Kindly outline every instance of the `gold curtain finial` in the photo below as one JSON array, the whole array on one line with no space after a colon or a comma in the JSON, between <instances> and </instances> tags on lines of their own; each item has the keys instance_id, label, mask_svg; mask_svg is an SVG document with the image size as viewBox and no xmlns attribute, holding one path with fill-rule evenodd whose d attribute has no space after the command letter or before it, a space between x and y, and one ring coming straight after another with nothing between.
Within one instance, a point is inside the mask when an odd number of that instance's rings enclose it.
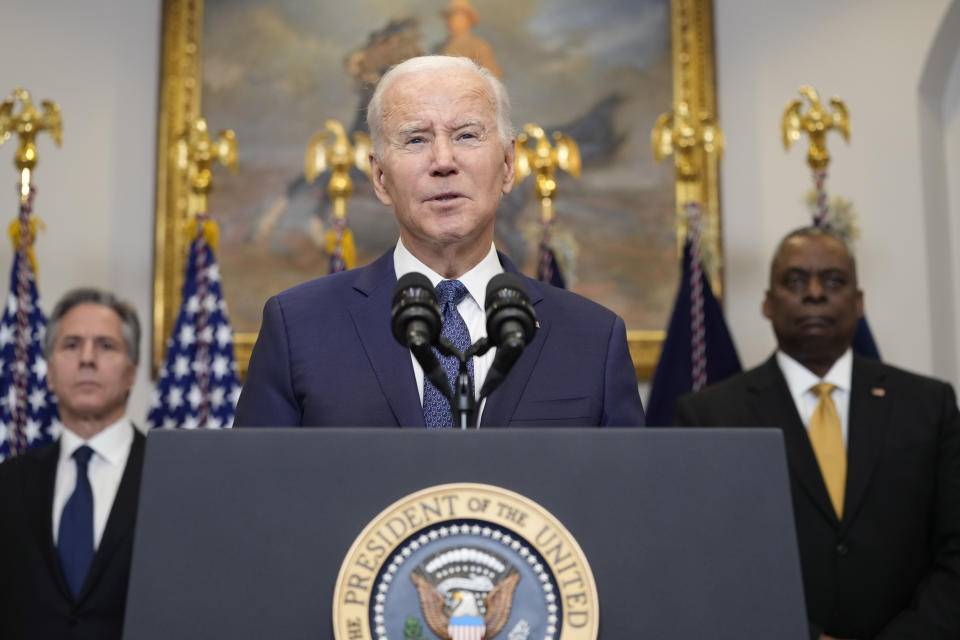
<instances>
[{"instance_id":1,"label":"gold curtain finial","mask_svg":"<svg viewBox=\"0 0 960 640\"><path fill-rule=\"evenodd\" d=\"M715 274L719 249L717 245L718 230L716 218L704 220L703 211L708 205L703 190L704 181L703 176L709 157L722 158L724 143L723 132L715 119L706 113L692 114L688 102L681 101L676 103L673 110L659 116L651 132L651 142L654 159L658 164L670 155L674 155L677 187L677 253L682 256L683 246L691 232L696 235L701 246L701 259L709 271ZM690 211L694 211L696 220L691 220ZM713 277L713 282L717 283L720 279Z\"/></svg>"},{"instance_id":2,"label":"gold curtain finial","mask_svg":"<svg viewBox=\"0 0 960 640\"><path fill-rule=\"evenodd\" d=\"M654 158L658 164L671 154L675 156L676 178L681 183L692 184L700 182L704 164L704 154L715 154L718 158L722 157L724 142L722 130L715 119L704 113L694 117L690 112L689 105L685 102L679 102L672 111L659 116L651 133L651 141ZM687 199L700 202L701 198L697 196Z\"/></svg>"},{"instance_id":3,"label":"gold curtain finial","mask_svg":"<svg viewBox=\"0 0 960 640\"><path fill-rule=\"evenodd\" d=\"M188 172L191 191L191 201L190 212L197 216L207 212L207 197L213 186L212 167L218 161L228 168L234 175L237 171L237 145L235 133L231 130L221 130L216 140L212 139L208 132L207 124L204 118L198 118L186 135L180 138L178 148L180 166Z\"/></svg>"},{"instance_id":4,"label":"gold curtain finial","mask_svg":"<svg viewBox=\"0 0 960 640\"><path fill-rule=\"evenodd\" d=\"M37 153L35 141L37 134L47 131L58 147L62 145L62 121L59 105L48 100L42 101L42 113L38 112L35 108L29 92L23 89L17 88L12 93L13 97L0 104L0 146L13 134L19 135L19 144L14 161L21 174L21 200L25 202L29 195L31 174L37 163ZM21 104L21 111L15 115L13 111L17 99Z\"/></svg>"},{"instance_id":5,"label":"gold curtain finial","mask_svg":"<svg viewBox=\"0 0 960 640\"><path fill-rule=\"evenodd\" d=\"M37 230L46 230L44 223L36 217L30 217L29 222L24 230L20 219L13 220L8 228L8 234L11 240L13 246L14 252L18 252L21 248L22 244L26 243L26 249L29 261L35 275L37 274L37 266L34 249L34 244L36 236Z\"/></svg>"},{"instance_id":6,"label":"gold curtain finial","mask_svg":"<svg viewBox=\"0 0 960 640\"><path fill-rule=\"evenodd\" d=\"M353 136L354 141L351 145L345 129L339 121L330 119L326 121L324 130L314 135L308 143L305 156L305 177L308 183L312 183L318 175L330 169L331 174L327 189L334 206L334 219L339 220L346 220L346 203L353 193L353 184L349 174L349 169L354 166L369 177L371 173L369 158L371 147L370 138L363 132L355 132Z\"/></svg>"},{"instance_id":7,"label":"gold curtain finial","mask_svg":"<svg viewBox=\"0 0 960 640\"><path fill-rule=\"evenodd\" d=\"M517 137L516 142L515 169L514 183L519 185L531 172L535 174L534 190L541 203L541 222L550 223L554 217L553 200L556 190L555 172L558 168L567 172L575 178L579 178L581 174L581 158L578 146L572 138L560 132L552 133L555 144L551 145L543 129L536 124L528 123Z\"/></svg>"},{"instance_id":8,"label":"gold curtain finial","mask_svg":"<svg viewBox=\"0 0 960 640\"><path fill-rule=\"evenodd\" d=\"M783 113L781 126L784 147L787 151L793 142L798 142L804 132L810 137L810 147L807 157L808 165L815 171L824 171L831 160L826 147L826 133L832 129L837 130L848 143L850 139L850 122L849 111L845 103L835 96L830 99L832 110L828 111L821 101L817 91L809 86L802 86L798 92L809 101L809 108L805 114L801 112L803 104L802 99L795 99L789 102Z\"/></svg>"}]
</instances>

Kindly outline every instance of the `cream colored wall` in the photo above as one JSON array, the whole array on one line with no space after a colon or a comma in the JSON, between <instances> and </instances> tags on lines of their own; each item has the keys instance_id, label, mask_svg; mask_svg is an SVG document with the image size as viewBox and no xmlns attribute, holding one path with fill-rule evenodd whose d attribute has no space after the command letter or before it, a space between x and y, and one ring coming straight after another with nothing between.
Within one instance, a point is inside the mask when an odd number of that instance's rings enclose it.
<instances>
[{"instance_id":1,"label":"cream colored wall","mask_svg":"<svg viewBox=\"0 0 960 640\"><path fill-rule=\"evenodd\" d=\"M726 260L726 314L745 365L754 365L771 353L775 341L760 311L770 256L780 236L810 219L800 197L811 187L803 144L784 153L780 139L780 118L785 104L802 84L811 84L827 96L837 94L848 103L852 114L852 140L849 146L833 133L828 143L833 158L827 189L852 200L861 217L862 237L857 251L868 316L884 358L910 369L939 375L957 382L956 322L943 322L957 310L956 263L958 212L955 204L951 219L944 207L929 215L925 207L920 138L921 105L918 89L932 43L951 2L943 0L904 3L898 0L807 1L802 3L762 0L717 0L715 7L720 120L726 135L727 149L721 172ZM954 157L952 179L943 179L955 189L958 174Z\"/></svg>"},{"instance_id":2,"label":"cream colored wall","mask_svg":"<svg viewBox=\"0 0 960 640\"><path fill-rule=\"evenodd\" d=\"M953 317L958 336L953 354L956 368L960 370L960 2L955 2L952 11L957 18L956 33L951 27L951 32L954 43L954 52L941 106L941 120L944 129L945 163L945 171L948 194L948 203L949 219L953 222L949 235L952 261L954 290L953 303Z\"/></svg>"},{"instance_id":3,"label":"cream colored wall","mask_svg":"<svg viewBox=\"0 0 960 640\"><path fill-rule=\"evenodd\" d=\"M72 286L93 285L110 289L135 304L145 329L140 354L144 365L149 362L150 342L157 93L159 50L160 0L86 0L77 3L64 0L33 0L5 4L0 52L0 94L5 98L17 85L29 90L36 101L49 98L59 103L63 114L63 147L58 150L45 134L38 139L39 162L34 182L36 188L35 211L48 227L36 240L41 305L48 314L57 298ZM14 186L19 179L13 164L14 139L0 147L0 221L2 228L17 215L18 201ZM151 388L147 366L141 367L130 405L130 416L142 425ZM0 288L6 295L12 251L5 232L0 240Z\"/></svg>"},{"instance_id":4,"label":"cream colored wall","mask_svg":"<svg viewBox=\"0 0 960 640\"><path fill-rule=\"evenodd\" d=\"M885 358L919 371L933 372L958 382L957 321L944 322L943 307L960 320L959 276L937 280L930 272L956 274L960 243L960 120L957 112L958 63L948 66L953 89L944 90L941 118L944 133L942 220L927 212L920 156L922 111L918 88L931 46L950 3L946 0L903 3L896 0L809 1L800 4L783 0L715 0L720 119L728 139L722 182L726 260L727 314L744 364L756 364L773 349L773 338L759 312L769 256L781 234L809 219L799 199L810 186L802 146L785 155L779 141L779 119L783 106L801 84L811 83L826 94L841 94L853 113L853 141L849 147L834 137L829 144L834 157L829 188L853 200L862 216L863 235L859 252L861 279L867 294L867 311ZM36 212L48 225L38 241L39 283L45 310L67 289L84 283L106 287L135 302L146 328L140 357L149 360L155 173L155 137L161 0L88 0L79 4L58 0L32 0L4 8L4 36L0 41L0 93L22 84L38 98L59 101L64 113L64 147L56 151L48 138L41 138ZM0 188L1 221L17 215L11 142L0 148L0 183L8 184L6 196ZM131 404L131 416L142 421L152 385L143 366ZM12 259L9 244L0 240L0 269L5 275ZM935 349L950 329L952 350Z\"/></svg>"}]
</instances>

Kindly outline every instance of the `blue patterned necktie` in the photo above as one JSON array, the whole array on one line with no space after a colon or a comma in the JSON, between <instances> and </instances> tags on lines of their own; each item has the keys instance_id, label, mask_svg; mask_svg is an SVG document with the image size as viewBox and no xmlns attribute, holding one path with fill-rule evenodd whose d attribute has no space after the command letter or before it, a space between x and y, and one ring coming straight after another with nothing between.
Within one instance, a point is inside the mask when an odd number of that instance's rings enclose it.
<instances>
[{"instance_id":1,"label":"blue patterned necktie","mask_svg":"<svg viewBox=\"0 0 960 640\"><path fill-rule=\"evenodd\" d=\"M80 591L92 563L94 551L93 514L93 495L87 471L93 450L85 445L78 448L72 455L77 467L76 484L73 492L64 506L58 528L58 553L65 578L75 599Z\"/></svg>"},{"instance_id":2,"label":"blue patterned necktie","mask_svg":"<svg viewBox=\"0 0 960 640\"><path fill-rule=\"evenodd\" d=\"M470 347L470 337L466 324L457 310L457 306L467 294L467 288L458 280L443 280L436 287L438 302L442 309L443 317L441 336L445 337L462 353ZM425 377L424 382L423 408L426 426L431 429L454 427L452 412L449 403L443 394ZM436 354L446 373L451 389L456 389L455 385L459 370L459 360L454 356L443 356L434 348ZM471 381L471 394L473 389L473 363L471 358L468 362L468 370Z\"/></svg>"}]
</instances>

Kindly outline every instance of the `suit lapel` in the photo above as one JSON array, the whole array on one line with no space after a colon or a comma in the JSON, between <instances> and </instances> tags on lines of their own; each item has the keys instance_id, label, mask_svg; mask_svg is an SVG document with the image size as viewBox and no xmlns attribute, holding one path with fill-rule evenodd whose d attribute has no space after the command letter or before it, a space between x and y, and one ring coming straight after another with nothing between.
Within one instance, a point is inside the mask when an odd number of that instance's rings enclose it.
<instances>
[{"instance_id":1,"label":"suit lapel","mask_svg":"<svg viewBox=\"0 0 960 640\"><path fill-rule=\"evenodd\" d=\"M123 474L99 545L88 573L77 599L78 603L83 601L94 588L113 556L125 541L133 535L135 522L145 444L145 437L134 427L134 437Z\"/></svg>"},{"instance_id":2,"label":"suit lapel","mask_svg":"<svg viewBox=\"0 0 960 640\"><path fill-rule=\"evenodd\" d=\"M25 508L31 512L29 517L34 534L34 539L38 540L48 573L65 599L71 600L72 596L62 572L60 561L54 544L52 526L53 495L60 449L60 444L58 440L54 445L39 453L32 462L37 467L29 477L37 481L24 483Z\"/></svg>"},{"instance_id":3,"label":"suit lapel","mask_svg":"<svg viewBox=\"0 0 960 640\"><path fill-rule=\"evenodd\" d=\"M794 476L817 507L829 519L836 524L837 518L829 498L823 478L810 441L784 377L773 356L757 370L757 379L751 390L750 402L760 424L772 426L780 425L783 431L788 462Z\"/></svg>"},{"instance_id":4,"label":"suit lapel","mask_svg":"<svg viewBox=\"0 0 960 640\"><path fill-rule=\"evenodd\" d=\"M397 280L393 265L392 249L364 270L354 287L361 299L350 305L349 310L366 354L386 399L400 426L426 427L409 351L401 346L393 337L390 326L390 318L393 286Z\"/></svg>"},{"instance_id":5,"label":"suit lapel","mask_svg":"<svg viewBox=\"0 0 960 640\"><path fill-rule=\"evenodd\" d=\"M874 470L882 452L890 416L888 391L885 387L885 372L877 363L854 355L848 422L848 465L844 512L844 523L849 522L855 515L862 502Z\"/></svg>"},{"instance_id":6,"label":"suit lapel","mask_svg":"<svg viewBox=\"0 0 960 640\"><path fill-rule=\"evenodd\" d=\"M528 381L534 369L544 344L548 338L550 330L549 319L538 313L539 328L534 338L514 365L500 386L489 397L483 411L481 425L485 427L496 427L505 426L513 415ZM505 271L522 276L531 302L536 311L543 298L541 286L549 286L524 276L504 254L497 252Z\"/></svg>"}]
</instances>

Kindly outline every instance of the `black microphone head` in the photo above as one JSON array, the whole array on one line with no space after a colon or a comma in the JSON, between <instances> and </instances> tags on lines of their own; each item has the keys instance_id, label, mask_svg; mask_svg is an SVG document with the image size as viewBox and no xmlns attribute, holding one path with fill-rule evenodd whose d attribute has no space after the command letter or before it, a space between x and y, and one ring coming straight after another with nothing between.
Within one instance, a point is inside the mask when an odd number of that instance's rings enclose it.
<instances>
[{"instance_id":1,"label":"black microphone head","mask_svg":"<svg viewBox=\"0 0 960 640\"><path fill-rule=\"evenodd\" d=\"M442 324L442 312L437 302L435 289L426 275L416 272L409 272L398 279L393 291L391 317L391 326L394 337L404 346L408 347L407 333L410 323L416 321L422 322L428 332L430 344L435 344L439 338Z\"/></svg>"},{"instance_id":2,"label":"black microphone head","mask_svg":"<svg viewBox=\"0 0 960 640\"><path fill-rule=\"evenodd\" d=\"M487 286L485 303L488 337L497 347L501 347L502 333L501 329L506 321L513 321L519 325L523 333L523 343L528 345L536 330L536 314L531 304L521 277L511 273L502 273L492 277Z\"/></svg>"}]
</instances>

